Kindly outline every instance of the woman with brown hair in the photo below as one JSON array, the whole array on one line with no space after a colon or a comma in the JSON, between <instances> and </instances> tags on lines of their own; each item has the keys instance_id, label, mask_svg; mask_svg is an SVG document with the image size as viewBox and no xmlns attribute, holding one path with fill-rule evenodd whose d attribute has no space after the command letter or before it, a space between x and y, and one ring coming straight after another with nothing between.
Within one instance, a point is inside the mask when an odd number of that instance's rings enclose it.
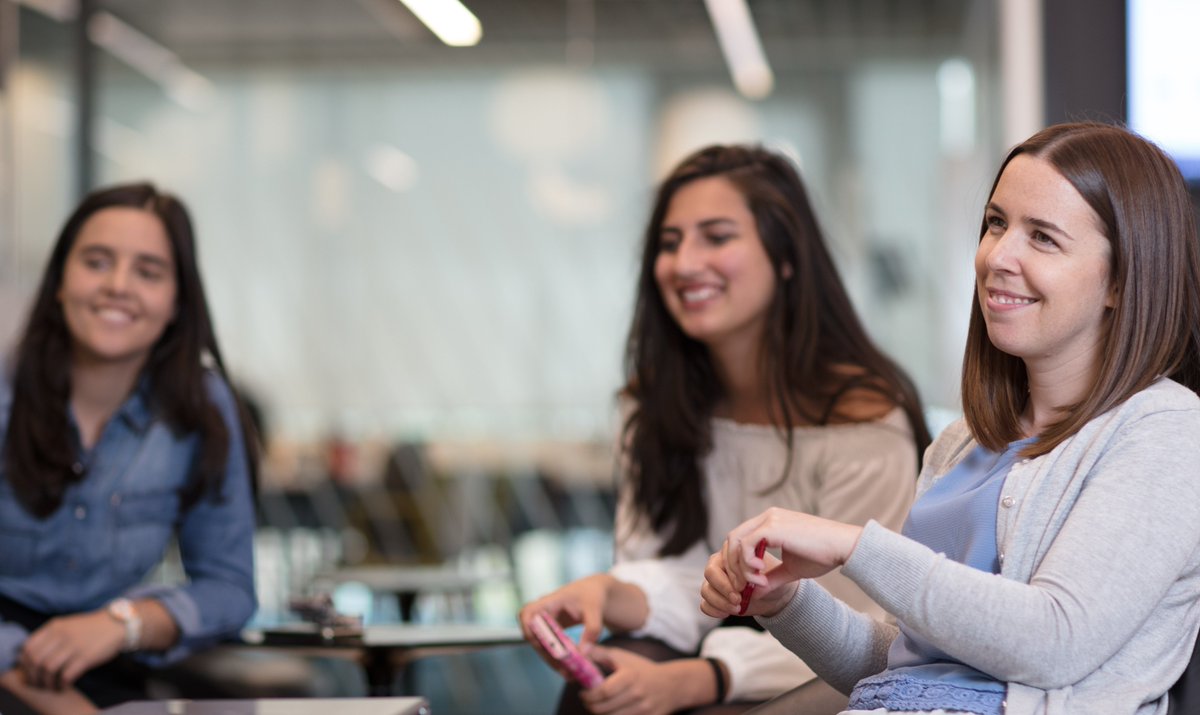
<instances>
[{"instance_id":1,"label":"woman with brown hair","mask_svg":"<svg viewBox=\"0 0 1200 715\"><path fill-rule=\"evenodd\" d=\"M747 627L722 627L696 610L695 595L708 554L732 526L769 505L782 504L858 524L873 518L897 526L911 499L919 453L929 441L919 400L907 376L872 344L856 315L827 250L802 181L786 157L756 146L711 146L689 156L661 183L646 232L633 319L626 350L626 418L621 450L623 472L616 523L616 563L611 571L580 579L523 607L520 620L528 635L530 619L543 610L564 625L583 624L583 647L612 674L592 690L567 689L561 711L665 713L700 707L705 712L738 712L800 683L811 683L814 703L833 713L845 700L815 680L811 671L769 635ZM833 574L824 583L867 612L881 613L856 587ZM591 647L605 627L617 635L604 646Z\"/></svg>"},{"instance_id":2,"label":"woman with brown hair","mask_svg":"<svg viewBox=\"0 0 1200 715\"><path fill-rule=\"evenodd\" d=\"M143 666L168 663L238 632L254 611L252 487L257 460L253 432L226 377L200 277L191 222L183 203L145 183L112 187L89 194L68 219L54 247L16 354L0 377L0 696L6 689L39 712L60 714L90 712L125 700L142 698ZM175 538L188 581L177 585L139 585Z\"/></svg>"},{"instance_id":3,"label":"woman with brown hair","mask_svg":"<svg viewBox=\"0 0 1200 715\"><path fill-rule=\"evenodd\" d=\"M1167 711L1167 692L1186 666L1200 625L1200 379L1200 249L1190 197L1177 167L1158 147L1119 127L1088 123L1059 125L1041 131L1011 151L996 177L984 214L975 264L977 278L962 379L965 419L947 428L929 449L913 508L899 534L876 521L859 526L783 509L769 510L733 529L706 569L702 610L716 618L744 607L830 683L850 695L849 713L976 713L980 715L1161 715ZM888 610L895 624L852 612L811 579L837 567ZM763 539L783 557L757 558L753 548ZM756 587L744 605L740 589Z\"/></svg>"}]
</instances>

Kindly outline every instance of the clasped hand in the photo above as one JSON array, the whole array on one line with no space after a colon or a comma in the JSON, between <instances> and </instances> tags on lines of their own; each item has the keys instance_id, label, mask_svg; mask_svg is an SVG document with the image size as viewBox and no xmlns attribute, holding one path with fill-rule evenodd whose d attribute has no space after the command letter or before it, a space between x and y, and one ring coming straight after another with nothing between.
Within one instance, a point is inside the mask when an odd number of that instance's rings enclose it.
<instances>
[{"instance_id":1,"label":"clasped hand","mask_svg":"<svg viewBox=\"0 0 1200 715\"><path fill-rule=\"evenodd\" d=\"M721 550L711 556L704 572L705 580L701 588L701 611L708 615L721 618L740 613L743 588L749 583L755 587L745 614L771 616L779 612L794 596L799 579L819 577L843 565L852 553L862 531L860 527L817 517L808 514L773 507L743 523L730 532ZM755 546L764 538L769 548L780 549L782 559L767 553L761 558L755 556Z\"/></svg>"},{"instance_id":2,"label":"clasped hand","mask_svg":"<svg viewBox=\"0 0 1200 715\"><path fill-rule=\"evenodd\" d=\"M71 685L85 672L110 660L118 654L124 639L124 627L104 612L92 612L52 618L28 637L20 652L17 666L24 674L26 682L33 687L56 690L61 690Z\"/></svg>"}]
</instances>

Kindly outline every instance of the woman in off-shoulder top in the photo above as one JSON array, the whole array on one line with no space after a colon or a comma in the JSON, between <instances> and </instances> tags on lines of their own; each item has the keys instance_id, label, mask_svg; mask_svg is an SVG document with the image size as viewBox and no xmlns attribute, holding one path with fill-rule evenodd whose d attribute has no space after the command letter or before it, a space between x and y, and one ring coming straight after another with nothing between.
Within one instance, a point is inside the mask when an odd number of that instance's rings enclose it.
<instances>
[{"instance_id":1,"label":"woman in off-shoulder top","mask_svg":"<svg viewBox=\"0 0 1200 715\"><path fill-rule=\"evenodd\" d=\"M698 612L696 595L707 556L732 526L768 505L781 504L860 524L874 518L898 526L912 497L919 455L929 439L916 393L906 375L871 343L857 317L831 260L799 174L784 156L756 146L711 146L689 156L661 184L646 232L634 316L627 344L616 539L616 563L610 571L580 579L523 607L520 620L527 631L533 614L546 610L563 625L583 624L583 648L609 672L603 683L587 691L567 688L559 712L639 710L645 712L738 712L788 689L812 683L811 713L836 712L846 699L817 681L808 666L745 618L740 626L726 627ZM873 615L882 612L856 586L832 574L828 586ZM605 646L590 647L606 627L615 635Z\"/></svg>"}]
</instances>

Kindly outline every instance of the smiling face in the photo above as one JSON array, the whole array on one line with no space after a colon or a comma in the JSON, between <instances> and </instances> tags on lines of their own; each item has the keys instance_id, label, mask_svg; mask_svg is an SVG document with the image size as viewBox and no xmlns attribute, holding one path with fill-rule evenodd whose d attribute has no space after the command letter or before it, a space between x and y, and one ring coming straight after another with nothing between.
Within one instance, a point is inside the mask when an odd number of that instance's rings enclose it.
<instances>
[{"instance_id":1,"label":"smiling face","mask_svg":"<svg viewBox=\"0 0 1200 715\"><path fill-rule=\"evenodd\" d=\"M69 331L75 360L129 363L140 367L176 313L177 285L175 263L170 243L161 220L150 212L130 207L113 207L98 211L84 223L66 259L58 296Z\"/></svg>"},{"instance_id":2,"label":"smiling face","mask_svg":"<svg viewBox=\"0 0 1200 715\"><path fill-rule=\"evenodd\" d=\"M759 235L755 218L742 195L727 178L716 176L691 181L678 189L670 201L659 232L659 250L654 266L655 279L665 306L685 334L713 349L731 347L747 348L760 344L767 313L776 289L775 273Z\"/></svg>"},{"instance_id":3,"label":"smiling face","mask_svg":"<svg viewBox=\"0 0 1200 715\"><path fill-rule=\"evenodd\" d=\"M1107 312L1115 304L1111 283L1111 249L1098 217L1075 188L1048 162L1026 153L1014 157L1004 170L985 212L986 229L976 255L977 293L990 340L1001 351L1023 359L1028 366L1056 367L1075 363L1082 370L1092 370L1101 351Z\"/></svg>"}]
</instances>

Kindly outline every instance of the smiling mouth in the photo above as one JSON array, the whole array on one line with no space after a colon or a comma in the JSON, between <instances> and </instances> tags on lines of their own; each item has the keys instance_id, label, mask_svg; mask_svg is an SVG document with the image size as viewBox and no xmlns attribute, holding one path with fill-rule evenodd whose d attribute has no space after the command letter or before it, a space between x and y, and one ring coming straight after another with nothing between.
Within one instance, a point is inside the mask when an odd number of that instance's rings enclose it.
<instances>
[{"instance_id":1,"label":"smiling mouth","mask_svg":"<svg viewBox=\"0 0 1200 715\"><path fill-rule=\"evenodd\" d=\"M1022 298L1005 295L991 295L992 299L997 303L1003 305L1028 305L1037 302L1037 300L1030 298Z\"/></svg>"},{"instance_id":2,"label":"smiling mouth","mask_svg":"<svg viewBox=\"0 0 1200 715\"><path fill-rule=\"evenodd\" d=\"M685 305L690 304L701 303L716 297L719 292L718 288L711 286L703 286L699 287L686 289L679 291L679 296Z\"/></svg>"},{"instance_id":3,"label":"smiling mouth","mask_svg":"<svg viewBox=\"0 0 1200 715\"><path fill-rule=\"evenodd\" d=\"M95 311L96 314L103 322L111 324L128 324L133 322L133 316L128 312L121 310L109 308L100 308Z\"/></svg>"},{"instance_id":4,"label":"smiling mouth","mask_svg":"<svg viewBox=\"0 0 1200 715\"><path fill-rule=\"evenodd\" d=\"M1034 304L1040 299L1017 295L993 289L988 289L987 294L989 301L1000 306L1022 306Z\"/></svg>"}]
</instances>

